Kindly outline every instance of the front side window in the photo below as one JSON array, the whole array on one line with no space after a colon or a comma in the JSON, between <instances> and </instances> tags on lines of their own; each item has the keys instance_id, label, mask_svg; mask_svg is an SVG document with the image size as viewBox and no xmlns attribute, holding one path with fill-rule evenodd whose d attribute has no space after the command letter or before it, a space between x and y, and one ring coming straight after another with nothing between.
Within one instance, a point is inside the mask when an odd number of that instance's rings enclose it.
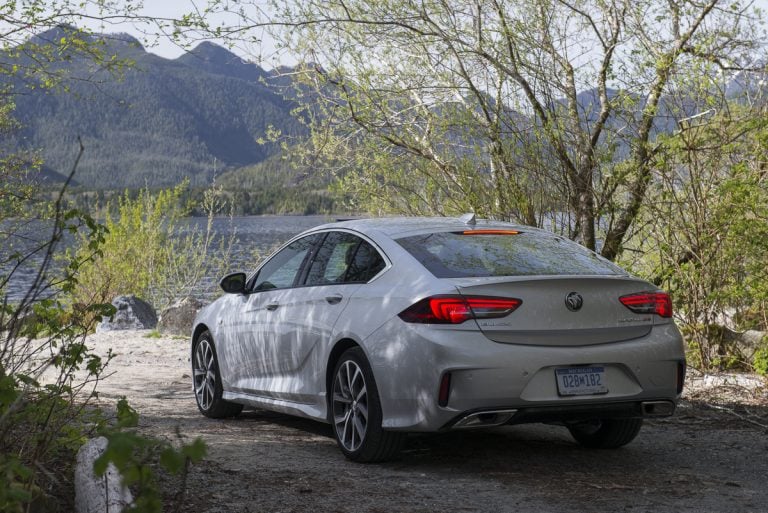
<instances>
[{"instance_id":1,"label":"front side window","mask_svg":"<svg viewBox=\"0 0 768 513\"><path fill-rule=\"evenodd\" d=\"M367 282L382 270L385 266L385 262L381 256L369 243L354 235L344 232L330 232L326 238L316 255L309 270L305 285L319 285Z\"/></svg>"},{"instance_id":2,"label":"front side window","mask_svg":"<svg viewBox=\"0 0 768 513\"><path fill-rule=\"evenodd\" d=\"M400 238L396 241L438 278L544 275L624 275L624 271L610 262L580 245L557 236L534 232L520 232L509 230L495 230L498 234L481 234L471 231L464 232L441 232Z\"/></svg>"},{"instance_id":3,"label":"front side window","mask_svg":"<svg viewBox=\"0 0 768 513\"><path fill-rule=\"evenodd\" d=\"M297 275L301 268L302 264L310 251L314 243L317 239L317 235L313 234L295 241L276 254L260 269L251 286L251 291L257 291L275 289L288 288L293 286Z\"/></svg>"}]
</instances>

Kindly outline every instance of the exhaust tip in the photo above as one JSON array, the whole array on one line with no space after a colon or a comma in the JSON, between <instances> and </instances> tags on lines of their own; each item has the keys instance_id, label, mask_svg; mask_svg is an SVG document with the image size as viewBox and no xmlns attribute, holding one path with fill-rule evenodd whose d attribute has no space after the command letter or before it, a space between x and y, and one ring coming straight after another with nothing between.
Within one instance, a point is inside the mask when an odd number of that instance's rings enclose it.
<instances>
[{"instance_id":1,"label":"exhaust tip","mask_svg":"<svg viewBox=\"0 0 768 513\"><path fill-rule=\"evenodd\" d=\"M476 412L467 415L463 417L452 426L452 429L465 429L497 426L507 423L517 412L516 408L512 410L496 410Z\"/></svg>"},{"instance_id":2,"label":"exhaust tip","mask_svg":"<svg viewBox=\"0 0 768 513\"><path fill-rule=\"evenodd\" d=\"M642 409L644 417L664 417L673 415L675 408L675 404L671 401L648 401L642 403Z\"/></svg>"}]
</instances>

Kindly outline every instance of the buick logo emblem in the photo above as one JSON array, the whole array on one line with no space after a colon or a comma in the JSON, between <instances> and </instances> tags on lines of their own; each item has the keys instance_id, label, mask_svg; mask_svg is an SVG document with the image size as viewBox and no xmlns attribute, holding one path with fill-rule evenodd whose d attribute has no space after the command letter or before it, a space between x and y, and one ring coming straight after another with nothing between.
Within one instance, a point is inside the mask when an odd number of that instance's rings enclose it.
<instances>
[{"instance_id":1,"label":"buick logo emblem","mask_svg":"<svg viewBox=\"0 0 768 513\"><path fill-rule=\"evenodd\" d=\"M583 305L583 298L579 293L575 292L570 292L565 298L565 304L568 310L575 312L581 309Z\"/></svg>"}]
</instances>

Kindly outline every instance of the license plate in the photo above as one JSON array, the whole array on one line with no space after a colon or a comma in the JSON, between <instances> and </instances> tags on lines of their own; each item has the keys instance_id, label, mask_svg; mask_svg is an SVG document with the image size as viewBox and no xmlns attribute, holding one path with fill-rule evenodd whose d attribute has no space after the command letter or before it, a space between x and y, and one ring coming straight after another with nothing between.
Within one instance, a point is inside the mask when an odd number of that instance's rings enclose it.
<instances>
[{"instance_id":1,"label":"license plate","mask_svg":"<svg viewBox=\"0 0 768 513\"><path fill-rule=\"evenodd\" d=\"M559 395L563 396L603 394L608 392L607 384L605 378L605 369L601 366L591 366L589 367L579 367L561 368L555 369L556 379Z\"/></svg>"}]
</instances>

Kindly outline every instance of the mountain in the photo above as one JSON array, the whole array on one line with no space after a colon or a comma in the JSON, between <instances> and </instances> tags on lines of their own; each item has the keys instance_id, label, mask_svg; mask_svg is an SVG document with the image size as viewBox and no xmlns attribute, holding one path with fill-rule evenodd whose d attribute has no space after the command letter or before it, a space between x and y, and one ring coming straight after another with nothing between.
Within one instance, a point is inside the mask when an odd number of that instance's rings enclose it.
<instances>
[{"instance_id":1,"label":"mountain","mask_svg":"<svg viewBox=\"0 0 768 513\"><path fill-rule=\"evenodd\" d=\"M78 151L78 136L86 148L76 174L77 181L85 187L99 189L173 185L188 177L193 186L209 184L215 173L260 163L279 152L279 146L272 143L260 144L270 125L288 135L302 135L303 127L289 114L294 105L266 85L272 75L255 64L246 62L224 48L212 43L202 43L192 51L176 59L165 59L147 52L134 37L119 34L91 36L104 45L105 51L134 62L117 78L107 71L94 68L89 60L74 54L63 66L72 79L66 82L68 90L27 90L15 96L16 116L24 127L20 140L23 147L40 149L50 174L68 175ZM71 29L63 27L35 36L33 44L50 45L56 50Z\"/></svg>"},{"instance_id":2,"label":"mountain","mask_svg":"<svg viewBox=\"0 0 768 513\"><path fill-rule=\"evenodd\" d=\"M147 52L135 38L124 34L87 36L108 54L131 60L133 65L125 69L119 79L103 69L94 69L91 61L77 54L69 55L65 42L74 28L59 27L36 36L30 43L59 51L64 57L55 68L69 73L68 91L17 88L16 115L25 127L19 145L41 150L51 182L67 175L77 155L79 136L85 148L75 179L83 188L106 189L169 186L188 178L193 187L208 185L216 175L232 190L260 188L264 190L289 187L316 190L323 187L290 170L276 143L260 143L271 125L285 135L300 139L307 131L291 114L294 104L279 92L292 90L291 70L269 71L246 61L221 46L206 41L177 59L165 59ZM706 101L682 90L662 99L653 131L670 132L678 129L678 120L712 112ZM615 158L627 154L630 145L621 138L633 135L644 99L611 88L609 97L626 96L626 108L617 110L608 121L606 131L617 134ZM749 92L751 97L766 98L765 74L736 74L727 86L730 97L737 97ZM584 124L593 124L599 113L599 97L596 90L584 90L576 97ZM508 117L523 126L537 126L525 114L508 109ZM0 60L5 66L22 57L7 55ZM450 136L467 137L463 131Z\"/></svg>"}]
</instances>

